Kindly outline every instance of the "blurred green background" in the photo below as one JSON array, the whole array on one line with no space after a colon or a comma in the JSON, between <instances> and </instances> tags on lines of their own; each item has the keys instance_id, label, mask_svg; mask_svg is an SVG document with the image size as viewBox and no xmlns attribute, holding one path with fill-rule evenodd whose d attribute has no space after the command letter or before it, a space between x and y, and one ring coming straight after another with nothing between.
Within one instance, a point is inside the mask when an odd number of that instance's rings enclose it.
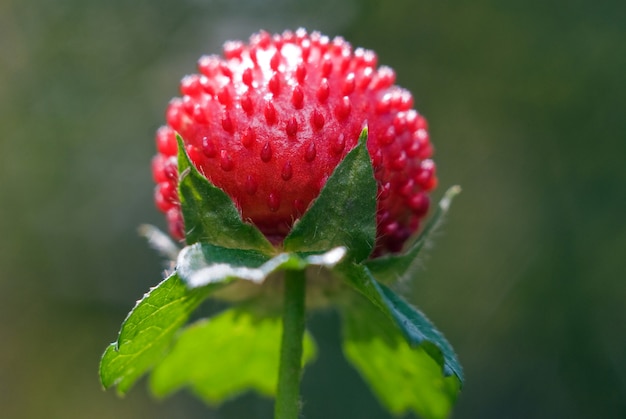
<instances>
[{"instance_id":1,"label":"blurred green background","mask_svg":"<svg viewBox=\"0 0 626 419\"><path fill-rule=\"evenodd\" d=\"M106 1L85 0L27 1L0 1L0 414L7 418L271 418L272 402L249 394L218 408L207 409L184 391L165 401L153 402L142 381L124 400L101 390L97 375L98 359L136 299L160 280L162 263L135 232L140 223L166 224L153 205L149 163L154 151L153 135L182 76L195 70L196 58L205 53L217 53L225 39L246 39L255 30L318 29L331 36L342 35L354 45L377 50L380 62L396 68L399 84L414 92L417 108L429 118L441 185L435 197L456 182L464 187L419 276L405 292L447 334L466 370L467 382L453 416L459 418L626 418L626 2L615 0L597 2L540 0L410 1L169 0ZM306 371L303 385L305 418L388 418L354 371L341 359L337 315L328 311L309 318L320 349L318 361Z\"/></svg>"}]
</instances>

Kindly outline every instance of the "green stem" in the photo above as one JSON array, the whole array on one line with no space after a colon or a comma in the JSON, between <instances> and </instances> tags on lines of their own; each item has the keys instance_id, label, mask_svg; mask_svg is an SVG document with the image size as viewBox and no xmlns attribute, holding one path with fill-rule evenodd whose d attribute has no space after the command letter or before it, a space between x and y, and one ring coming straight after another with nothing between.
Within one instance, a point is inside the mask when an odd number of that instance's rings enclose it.
<instances>
[{"instance_id":1,"label":"green stem","mask_svg":"<svg viewBox=\"0 0 626 419\"><path fill-rule=\"evenodd\" d=\"M303 340L305 325L305 305L306 279L304 270L286 270L285 281L283 319L283 333L281 343L281 347L278 383L274 419L296 419L299 413L300 405L300 397L299 393L302 364Z\"/></svg>"}]
</instances>

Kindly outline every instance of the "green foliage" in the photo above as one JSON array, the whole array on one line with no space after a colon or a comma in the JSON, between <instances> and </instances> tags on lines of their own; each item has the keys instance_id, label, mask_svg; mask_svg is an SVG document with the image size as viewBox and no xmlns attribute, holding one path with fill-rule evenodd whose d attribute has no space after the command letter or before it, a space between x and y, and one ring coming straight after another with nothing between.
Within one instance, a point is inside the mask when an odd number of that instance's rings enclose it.
<instances>
[{"instance_id":1,"label":"green foliage","mask_svg":"<svg viewBox=\"0 0 626 419\"><path fill-rule=\"evenodd\" d=\"M180 174L179 193L186 232L186 241L188 245L199 242L239 249L254 249L270 254L274 252L274 248L265 237L254 225L243 222L235 205L229 196L223 191L206 180L191 163L185 149L181 138L177 135L179 152L178 161L178 169Z\"/></svg>"},{"instance_id":2,"label":"green foliage","mask_svg":"<svg viewBox=\"0 0 626 419\"><path fill-rule=\"evenodd\" d=\"M367 261L374 245L376 230L376 184L366 144L368 132L364 130L357 145L337 167L317 198L285 239L283 252L273 247L256 227L243 221L231 199L207 180L192 166L179 138L180 197L187 233L187 246L178 253L175 273L149 292L131 312L123 324L117 341L106 349L99 370L104 388L115 386L122 395L144 374L153 369L150 381L152 392L161 397L186 386L208 403L215 404L249 389L273 396L277 387L282 322L265 311L263 297L249 297L243 305L184 327L193 311L204 301L225 285L238 281L261 287L270 275L281 281L283 271L303 271L312 267L323 268L333 278L311 282L307 286L323 287L322 294L330 289L343 317L343 348L348 359L359 371L383 404L393 413L414 412L426 418L438 419L448 415L463 383L463 372L450 344L427 318L383 283L413 277L415 264L420 251L446 212L458 187L447 192L431 222L420 236L403 253ZM303 362L311 361L315 352L312 337L305 333Z\"/></svg>"},{"instance_id":3,"label":"green foliage","mask_svg":"<svg viewBox=\"0 0 626 419\"><path fill-rule=\"evenodd\" d=\"M348 284L365 298L391 321L390 327L394 325L403 334L406 341L413 346L420 346L440 365L442 373L446 375L454 374L462 384L463 378L462 369L452 348L445 338L421 312L404 301L400 296L383 284L378 282L364 265L343 264L334 269Z\"/></svg>"},{"instance_id":4,"label":"green foliage","mask_svg":"<svg viewBox=\"0 0 626 419\"><path fill-rule=\"evenodd\" d=\"M343 349L347 359L355 366L386 408L394 414L403 414L410 410L425 418L439 419L447 417L454 403L461 384L455 375L446 377L441 374L441 367L422 346L411 346L397 328L393 327L386 316L367 301L361 298L355 298L352 304L342 309L343 331Z\"/></svg>"},{"instance_id":5,"label":"green foliage","mask_svg":"<svg viewBox=\"0 0 626 419\"><path fill-rule=\"evenodd\" d=\"M318 197L300 220L296 222L292 230L284 242L285 249L299 251L325 251L334 247L343 246L348 250L348 259L358 262L368 257L373 249L376 233L376 199L377 187L366 145L367 139L367 128L361 132L358 145L349 152L330 177Z\"/></svg>"},{"instance_id":6,"label":"green foliage","mask_svg":"<svg viewBox=\"0 0 626 419\"><path fill-rule=\"evenodd\" d=\"M165 396L182 387L187 386L201 398L211 404L215 404L250 389L267 396L275 396L282 325L280 317L268 317L242 307L228 310L210 319L201 320L189 326L178 336L172 350L155 369L150 378L150 388L157 396ZM307 333L304 338L303 365L311 361L315 358L315 345L312 337ZM202 360L202 362L194 362L190 364L190 360Z\"/></svg>"},{"instance_id":7,"label":"green foliage","mask_svg":"<svg viewBox=\"0 0 626 419\"><path fill-rule=\"evenodd\" d=\"M186 323L190 315L206 297L211 292L223 284L215 284L201 289L189 290L175 273L147 293L137 304L123 323L117 341L108 346L102 358L100 366L100 379L105 388L116 386L120 394L125 394L136 381L159 361L167 350L173 337L180 327Z\"/></svg>"}]
</instances>

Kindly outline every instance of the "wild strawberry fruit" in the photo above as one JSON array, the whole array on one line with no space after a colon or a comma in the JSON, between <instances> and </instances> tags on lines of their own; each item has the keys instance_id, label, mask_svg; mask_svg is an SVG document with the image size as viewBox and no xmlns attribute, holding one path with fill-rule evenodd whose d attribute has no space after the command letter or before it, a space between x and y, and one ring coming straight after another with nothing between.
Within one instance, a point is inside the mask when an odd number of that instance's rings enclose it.
<instances>
[{"instance_id":1,"label":"wild strawberry fruit","mask_svg":"<svg viewBox=\"0 0 626 419\"><path fill-rule=\"evenodd\" d=\"M177 190L177 151L176 132L182 136L189 157L200 173L231 196L244 218L252 222L273 242L278 244L318 194L335 167L356 144L362 128L367 124L369 131L368 146L378 186L377 221L377 253L399 250L404 242L419 226L429 207L428 193L437 183L426 119L413 109L413 98L408 91L394 85L396 73L387 66L378 67L375 52L359 48L353 51L349 43L340 38L331 39L316 32L309 34L303 29L273 35L263 32L252 35L249 42L229 41L224 46L223 57L203 55L198 64L200 73L183 77L180 87L182 98L174 98L166 111L167 125L159 129L156 136L158 152L153 161L153 175L157 184L155 196L157 208L166 213L171 234L180 240L185 236Z\"/></svg>"}]
</instances>

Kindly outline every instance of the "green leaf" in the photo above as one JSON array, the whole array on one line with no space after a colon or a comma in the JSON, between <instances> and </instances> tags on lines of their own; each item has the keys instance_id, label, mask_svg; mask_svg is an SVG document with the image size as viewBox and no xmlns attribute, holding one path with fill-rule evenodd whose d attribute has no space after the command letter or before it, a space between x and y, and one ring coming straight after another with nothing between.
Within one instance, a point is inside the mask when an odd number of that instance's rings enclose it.
<instances>
[{"instance_id":1,"label":"green leaf","mask_svg":"<svg viewBox=\"0 0 626 419\"><path fill-rule=\"evenodd\" d=\"M186 243L191 244L198 242L203 242L231 248L259 250L267 254L273 254L275 249L258 229L253 225L242 221L241 216L232 200L225 192L213 185L203 176L194 167L186 153L181 137L177 135L179 152L178 159L178 165L180 176L179 193L186 232Z\"/></svg>"},{"instance_id":2,"label":"green leaf","mask_svg":"<svg viewBox=\"0 0 626 419\"><path fill-rule=\"evenodd\" d=\"M177 275L173 274L151 290L137 304L129 314L123 323L117 341L108 346L101 360L100 367L100 377L102 384L106 389L116 385L120 394L125 394L136 381L159 361L167 350L175 333L188 319L193 310L214 290L224 285L215 283L211 286L190 291Z\"/></svg>"},{"instance_id":3,"label":"green leaf","mask_svg":"<svg viewBox=\"0 0 626 419\"><path fill-rule=\"evenodd\" d=\"M383 298L383 301L402 332L409 343L423 346L424 350L443 367L443 373L447 376L455 375L462 383L464 379L463 371L461 366L452 347L443 335L423 313L408 303L392 290L383 284L376 284Z\"/></svg>"},{"instance_id":4,"label":"green leaf","mask_svg":"<svg viewBox=\"0 0 626 419\"><path fill-rule=\"evenodd\" d=\"M464 378L462 369L451 346L445 338L426 317L423 313L410 305L385 285L376 281L367 268L362 265L339 264L334 270L349 284L368 300L393 322L409 344L415 347L419 346L425 351L440 365L442 373L447 376L454 374L462 384Z\"/></svg>"},{"instance_id":5,"label":"green leaf","mask_svg":"<svg viewBox=\"0 0 626 419\"><path fill-rule=\"evenodd\" d=\"M185 329L178 338L171 352L154 370L150 378L150 388L156 396L165 396L183 387L187 386L200 397L210 404L216 404L252 388L266 397L275 395L277 383L282 324L280 317L263 317L242 308L228 310L213 318L199 321ZM310 334L306 333L304 339L303 364L312 361L315 355L315 344Z\"/></svg>"},{"instance_id":6,"label":"green leaf","mask_svg":"<svg viewBox=\"0 0 626 419\"><path fill-rule=\"evenodd\" d=\"M236 278L247 280L259 284L263 282L268 275L279 270L290 269L302 270L308 266L313 265L332 267L342 259L346 249L339 247L322 254L307 255L292 253L282 253L274 257L270 258L259 252L251 250L242 250L225 248L204 243L197 243L183 249L178 256L177 272L190 288L202 287L208 284Z\"/></svg>"},{"instance_id":7,"label":"green leaf","mask_svg":"<svg viewBox=\"0 0 626 419\"><path fill-rule=\"evenodd\" d=\"M461 190L459 186L453 186L446 191L435 212L422 232L416 239L411 242L407 243L408 248L405 252L398 254L392 254L369 260L364 263L375 277L380 281L386 283L390 283L409 279L414 276L416 270L419 253L432 237L433 233L441 223L449 208L454 197L459 194Z\"/></svg>"},{"instance_id":8,"label":"green leaf","mask_svg":"<svg viewBox=\"0 0 626 419\"><path fill-rule=\"evenodd\" d=\"M367 147L367 128L361 132L358 145L348 153L329 178L320 194L300 220L295 223L289 235L284 239L284 248L289 251L323 251L340 246L348 248L348 259L358 262L368 257L373 249L376 233L376 201L377 187Z\"/></svg>"},{"instance_id":9,"label":"green leaf","mask_svg":"<svg viewBox=\"0 0 626 419\"><path fill-rule=\"evenodd\" d=\"M440 367L421 346L413 347L407 343L397 328L389 327L388 318L365 299L359 297L355 302L342 310L343 349L347 359L354 365L368 383L383 405L391 412L398 415L411 411L427 419L446 418L450 412L460 389L460 383L456 376L442 376Z\"/></svg>"}]
</instances>

